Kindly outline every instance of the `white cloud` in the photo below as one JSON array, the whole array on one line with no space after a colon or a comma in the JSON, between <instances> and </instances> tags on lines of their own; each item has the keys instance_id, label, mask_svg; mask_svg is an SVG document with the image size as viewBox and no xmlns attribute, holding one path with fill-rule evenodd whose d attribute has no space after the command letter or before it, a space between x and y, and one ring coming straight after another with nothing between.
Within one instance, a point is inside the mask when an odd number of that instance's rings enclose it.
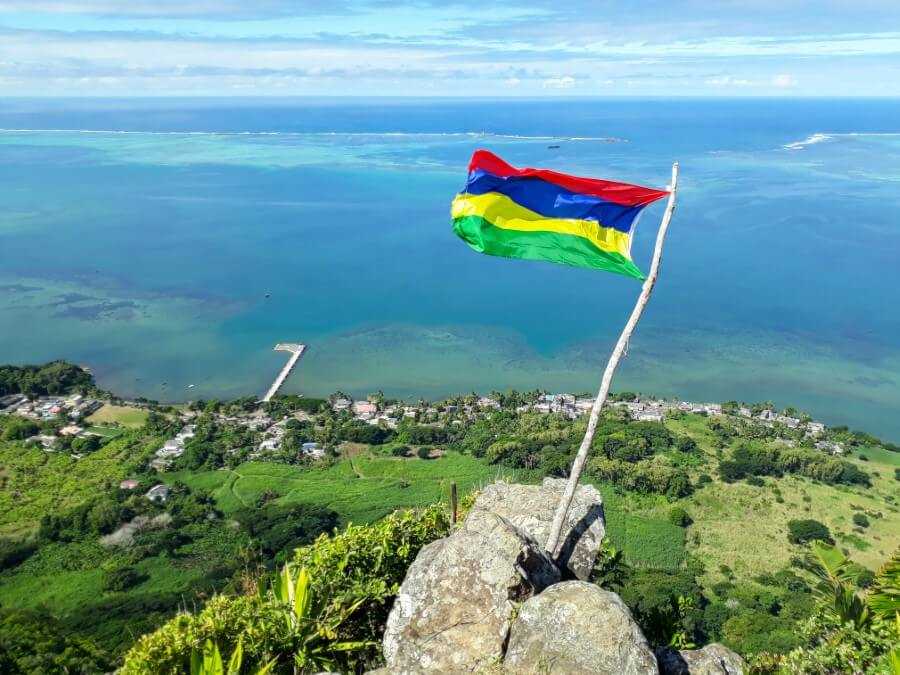
<instances>
[{"instance_id":1,"label":"white cloud","mask_svg":"<svg viewBox=\"0 0 900 675\"><path fill-rule=\"evenodd\" d=\"M735 78L729 75L711 77L704 82L708 85L718 87L742 87L751 86L755 84L753 81L747 79Z\"/></svg>"},{"instance_id":2,"label":"white cloud","mask_svg":"<svg viewBox=\"0 0 900 675\"><path fill-rule=\"evenodd\" d=\"M790 74L777 74L772 79L772 85L779 88L791 88L797 85L796 79Z\"/></svg>"},{"instance_id":3,"label":"white cloud","mask_svg":"<svg viewBox=\"0 0 900 675\"><path fill-rule=\"evenodd\" d=\"M516 77L511 77L504 80L504 85L508 87L517 87L521 84L521 80Z\"/></svg>"},{"instance_id":4,"label":"white cloud","mask_svg":"<svg viewBox=\"0 0 900 675\"><path fill-rule=\"evenodd\" d=\"M577 81L571 76L563 76L545 79L542 85L544 88L551 89L570 89L574 87Z\"/></svg>"}]
</instances>

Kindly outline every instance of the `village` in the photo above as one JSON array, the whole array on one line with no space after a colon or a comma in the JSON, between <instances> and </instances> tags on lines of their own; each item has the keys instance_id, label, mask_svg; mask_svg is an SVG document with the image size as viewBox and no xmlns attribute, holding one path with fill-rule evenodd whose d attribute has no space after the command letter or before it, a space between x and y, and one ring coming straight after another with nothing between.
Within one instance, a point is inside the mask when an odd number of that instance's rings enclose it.
<instances>
[{"instance_id":1,"label":"village","mask_svg":"<svg viewBox=\"0 0 900 675\"><path fill-rule=\"evenodd\" d=\"M712 417L730 417L774 430L775 441L793 447L799 438L810 439L817 449L832 455L844 455L844 449L840 443L824 439L826 424L806 417L788 415L767 407L681 401L633 395L623 400L612 400L609 405L625 412L636 422L663 422L668 415L697 414ZM504 408L497 396L468 395L433 403L422 401L411 403L385 401L380 394L357 401L345 394L334 394L327 401L329 413L362 423L394 430L405 419L424 426L464 425ZM52 452L60 449L60 439L99 435L83 420L104 405L103 401L76 394L64 397L44 396L31 399L19 393L0 398L0 414L14 415L44 423L42 431L26 439L30 443L40 444L45 451ZM283 440L293 420L315 424L315 416L300 409L275 419L261 406L249 412L213 413L215 423L238 427L251 431L258 440L248 459L262 461L272 458L282 450ZM543 394L533 396L533 400L514 407L515 413L559 414L572 420L589 414L595 399L569 393ZM195 435L198 411L187 407L176 409L181 429L157 449L148 467L159 474L171 470L176 460L184 454L186 445ZM299 452L305 460L322 459L329 448L319 442L310 440L301 444ZM166 486L157 484L147 494L147 499L165 501ZM122 489L132 489L128 481L123 481ZM73 452L73 457L80 458L81 453ZM142 402L131 405L146 407Z\"/></svg>"}]
</instances>

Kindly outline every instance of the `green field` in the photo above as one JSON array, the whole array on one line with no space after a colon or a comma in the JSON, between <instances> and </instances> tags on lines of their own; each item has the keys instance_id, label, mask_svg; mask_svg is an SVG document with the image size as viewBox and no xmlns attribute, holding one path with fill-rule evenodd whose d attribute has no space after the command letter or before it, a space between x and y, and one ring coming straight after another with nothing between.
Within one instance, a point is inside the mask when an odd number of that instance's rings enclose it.
<instances>
[{"instance_id":1,"label":"green field","mask_svg":"<svg viewBox=\"0 0 900 675\"><path fill-rule=\"evenodd\" d=\"M218 507L227 513L252 505L264 491L273 491L278 494L280 503L313 503L329 507L338 513L342 522L367 523L383 517L397 508L422 506L448 498L451 483L456 482L461 495L503 476L511 476L512 472L487 465L482 461L456 453L448 453L442 457L428 460L387 458L363 454L325 468L309 468L270 463L248 462L233 469L202 472L173 472L163 476L167 482L182 481L192 488L210 491L216 500Z\"/></svg>"},{"instance_id":2,"label":"green field","mask_svg":"<svg viewBox=\"0 0 900 675\"><path fill-rule=\"evenodd\" d=\"M106 404L87 418L86 421L94 425L113 424L117 424L130 429L137 429L144 425L149 414L145 409L123 406L118 406L110 404Z\"/></svg>"},{"instance_id":3,"label":"green field","mask_svg":"<svg viewBox=\"0 0 900 675\"><path fill-rule=\"evenodd\" d=\"M16 442L0 442L0 536L23 535L34 529L42 516L79 504L96 495L98 491L110 489L125 477L127 462L150 447L157 445L161 441L152 437L135 439L127 434L113 440L99 450L79 460L66 453L46 452L42 449Z\"/></svg>"}]
</instances>

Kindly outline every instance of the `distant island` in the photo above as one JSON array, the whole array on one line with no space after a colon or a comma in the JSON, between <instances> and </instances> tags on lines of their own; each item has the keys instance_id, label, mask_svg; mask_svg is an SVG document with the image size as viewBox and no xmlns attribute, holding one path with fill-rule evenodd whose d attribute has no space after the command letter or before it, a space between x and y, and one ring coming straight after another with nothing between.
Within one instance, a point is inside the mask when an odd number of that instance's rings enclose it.
<instances>
[{"instance_id":1,"label":"distant island","mask_svg":"<svg viewBox=\"0 0 900 675\"><path fill-rule=\"evenodd\" d=\"M124 400L98 388L87 369L60 361L40 366L0 366L0 670L12 672L183 672L195 655L214 650L227 660L241 644L246 668L273 660L275 672L316 672L325 668L355 673L381 665L380 637L397 589L422 545L446 535L480 490L498 478L526 485L566 476L593 400L589 394L509 391L465 394L436 401L395 401L378 392L357 400L341 391L320 397L292 395L167 405L147 400ZM875 609L850 627L828 607L812 556L819 546L832 546L843 589L864 602L878 598L900 546L900 447L860 431L828 426L793 408L778 410L769 402L688 402L620 391L612 397L596 436L585 479L602 493L607 533L590 581L619 595L654 648L686 649L718 641L745 658L755 672L856 669L872 673L885 664L894 635ZM309 647L297 623L280 624L282 575L296 575L301 568L308 571L321 613L316 625L333 637ZM858 645L851 655L838 648L849 640ZM202 628L212 615L219 617L216 629ZM458 514L451 512L451 492L459 497Z\"/></svg>"}]
</instances>

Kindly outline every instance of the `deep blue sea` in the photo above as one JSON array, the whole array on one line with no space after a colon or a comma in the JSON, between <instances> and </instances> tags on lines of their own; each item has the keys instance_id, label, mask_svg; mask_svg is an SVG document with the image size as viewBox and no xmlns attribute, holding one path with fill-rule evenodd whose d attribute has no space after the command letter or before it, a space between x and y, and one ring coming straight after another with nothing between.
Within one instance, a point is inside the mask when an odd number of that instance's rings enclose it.
<instances>
[{"instance_id":1,"label":"deep blue sea","mask_svg":"<svg viewBox=\"0 0 900 675\"><path fill-rule=\"evenodd\" d=\"M262 393L285 358L271 348L278 341L301 341L311 346L286 388L315 395L341 390L415 397L508 387L592 391L641 284L613 274L477 255L452 235L448 203L464 182L468 157L476 147L489 148L511 162L664 187L674 159L682 163L679 207L669 234L660 281L614 386L697 400L766 400L795 405L830 423L845 423L898 441L900 432L900 100L305 100L5 100L0 108L0 363L66 358L92 367L101 385L123 394L177 401ZM662 209L658 203L643 214L632 253L645 270Z\"/></svg>"}]
</instances>

